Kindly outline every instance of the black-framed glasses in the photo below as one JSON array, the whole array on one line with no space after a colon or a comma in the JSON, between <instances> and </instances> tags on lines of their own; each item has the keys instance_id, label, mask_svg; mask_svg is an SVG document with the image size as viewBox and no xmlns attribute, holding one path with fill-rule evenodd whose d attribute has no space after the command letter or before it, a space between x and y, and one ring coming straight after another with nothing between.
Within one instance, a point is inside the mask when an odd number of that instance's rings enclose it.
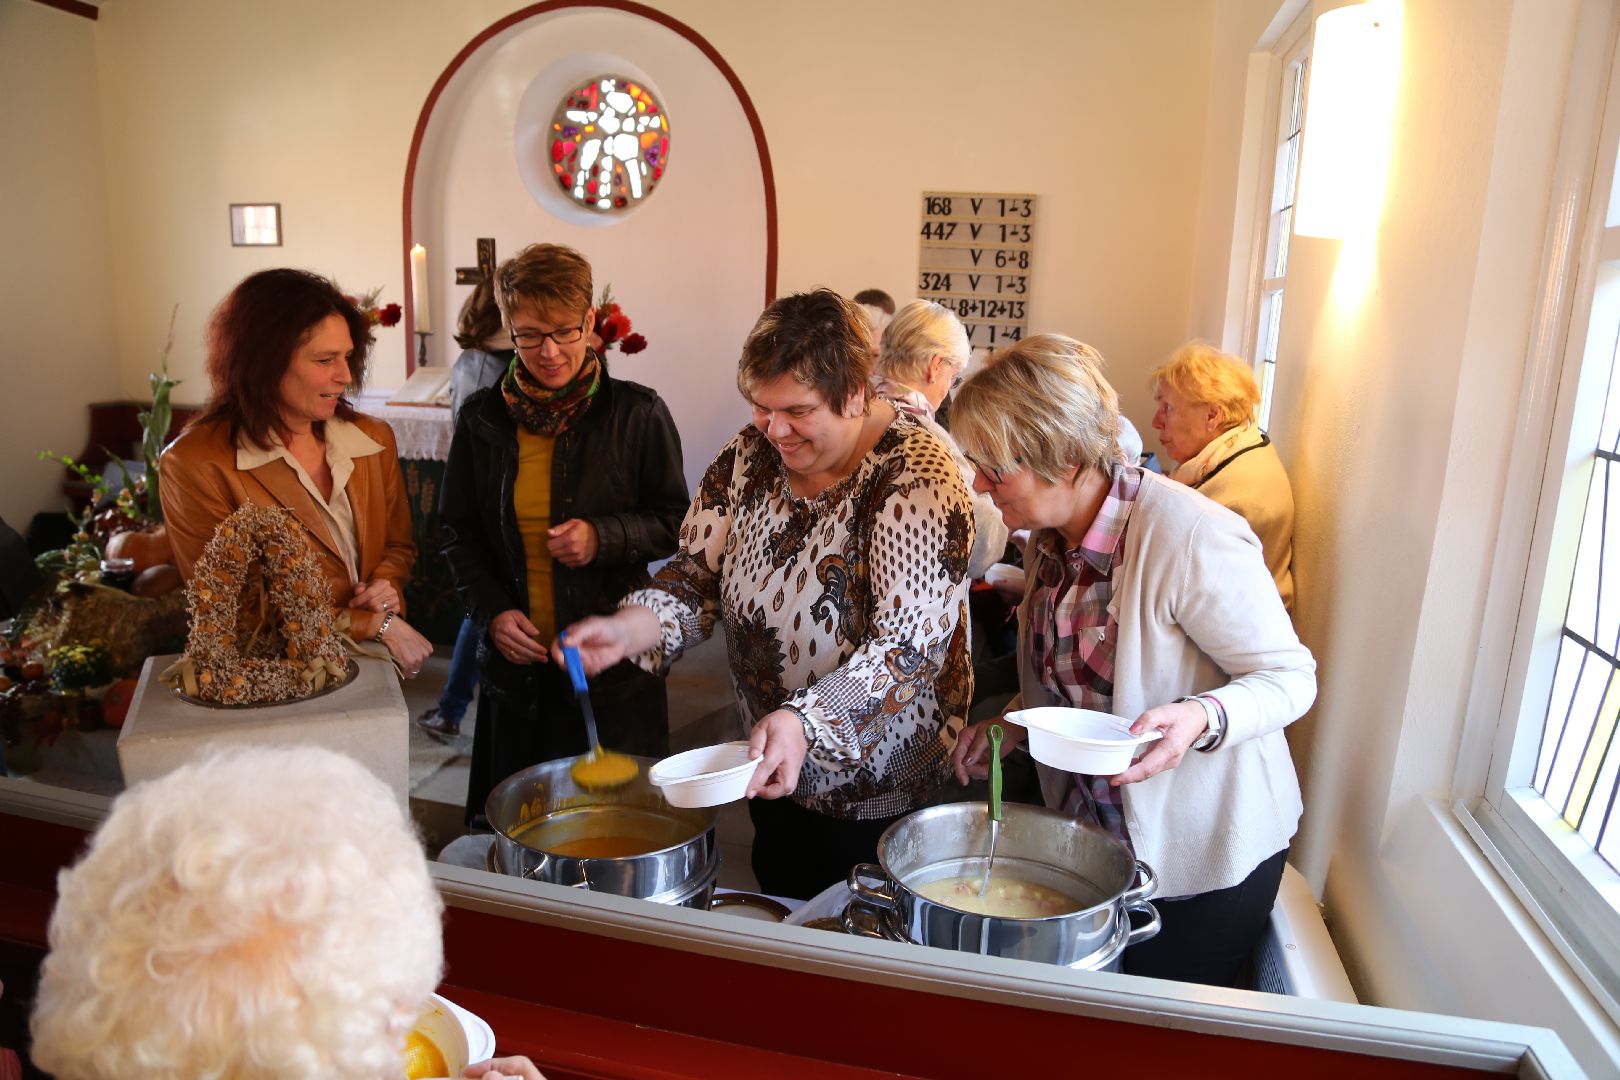
<instances>
[{"instance_id":1,"label":"black-framed glasses","mask_svg":"<svg viewBox=\"0 0 1620 1080\"><path fill-rule=\"evenodd\" d=\"M555 345L567 345L579 341L585 334L583 321L579 326L565 328L549 332L541 331L512 331L509 337L516 348L539 348L548 337Z\"/></svg>"}]
</instances>

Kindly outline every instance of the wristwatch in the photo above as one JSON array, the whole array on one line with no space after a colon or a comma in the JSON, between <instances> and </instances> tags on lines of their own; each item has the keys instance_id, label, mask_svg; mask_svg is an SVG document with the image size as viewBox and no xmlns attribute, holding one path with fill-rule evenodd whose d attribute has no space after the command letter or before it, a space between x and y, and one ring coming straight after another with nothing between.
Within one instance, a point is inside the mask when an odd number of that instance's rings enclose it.
<instances>
[{"instance_id":1,"label":"wristwatch","mask_svg":"<svg viewBox=\"0 0 1620 1080\"><path fill-rule=\"evenodd\" d=\"M1190 749L1205 752L1215 749L1221 742L1224 736L1226 726L1224 716L1217 702L1210 698L1196 695L1179 698L1178 702L1196 702L1203 708L1206 716L1207 726L1204 732L1191 744Z\"/></svg>"}]
</instances>

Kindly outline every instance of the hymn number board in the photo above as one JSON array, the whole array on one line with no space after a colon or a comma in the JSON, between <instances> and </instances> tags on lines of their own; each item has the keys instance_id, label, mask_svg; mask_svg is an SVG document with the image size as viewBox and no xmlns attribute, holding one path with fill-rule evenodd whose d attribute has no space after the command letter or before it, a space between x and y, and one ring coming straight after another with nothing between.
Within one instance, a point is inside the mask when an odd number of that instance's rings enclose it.
<instances>
[{"instance_id":1,"label":"hymn number board","mask_svg":"<svg viewBox=\"0 0 1620 1080\"><path fill-rule=\"evenodd\" d=\"M1037 197L1025 194L923 192L920 242L918 296L949 308L963 320L972 347L999 347L1023 338L1028 332L1028 308Z\"/></svg>"}]
</instances>

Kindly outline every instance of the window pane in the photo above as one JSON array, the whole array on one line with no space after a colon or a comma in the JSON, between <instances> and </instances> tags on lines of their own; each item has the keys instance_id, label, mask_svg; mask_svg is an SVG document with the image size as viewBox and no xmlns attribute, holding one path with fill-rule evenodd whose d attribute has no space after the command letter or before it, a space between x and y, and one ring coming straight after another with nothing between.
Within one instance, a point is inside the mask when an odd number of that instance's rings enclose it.
<instances>
[{"instance_id":1,"label":"window pane","mask_svg":"<svg viewBox=\"0 0 1620 1080\"><path fill-rule=\"evenodd\" d=\"M1606 395L1604 415L1598 442L1600 448L1613 452L1620 448L1620 394L1615 393L1615 378L1620 371L1611 355L1610 376ZM1620 339L1617 339L1617 348L1620 348Z\"/></svg>"},{"instance_id":2,"label":"window pane","mask_svg":"<svg viewBox=\"0 0 1620 1080\"><path fill-rule=\"evenodd\" d=\"M1280 278L1286 275L1291 236L1291 227L1293 208L1291 205L1279 213L1275 229L1276 237L1276 252L1270 275L1274 278Z\"/></svg>"}]
</instances>

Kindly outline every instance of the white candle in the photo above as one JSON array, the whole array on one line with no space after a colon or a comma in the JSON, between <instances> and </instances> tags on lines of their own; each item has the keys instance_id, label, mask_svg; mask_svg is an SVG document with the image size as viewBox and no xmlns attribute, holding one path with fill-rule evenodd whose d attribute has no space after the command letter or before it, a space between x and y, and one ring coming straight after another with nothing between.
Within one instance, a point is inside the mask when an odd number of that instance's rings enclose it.
<instances>
[{"instance_id":1,"label":"white candle","mask_svg":"<svg viewBox=\"0 0 1620 1080\"><path fill-rule=\"evenodd\" d=\"M425 333L430 332L429 309L427 285L426 251L422 244L415 244L411 250L412 295L414 307L414 327L416 332Z\"/></svg>"}]
</instances>

